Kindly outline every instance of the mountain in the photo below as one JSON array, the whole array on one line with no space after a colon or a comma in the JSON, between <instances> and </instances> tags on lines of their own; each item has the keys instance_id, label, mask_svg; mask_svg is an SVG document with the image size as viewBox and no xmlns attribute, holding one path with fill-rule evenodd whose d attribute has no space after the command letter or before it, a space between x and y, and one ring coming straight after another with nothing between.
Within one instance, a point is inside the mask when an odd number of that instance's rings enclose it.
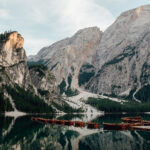
<instances>
[{"instance_id":1,"label":"mountain","mask_svg":"<svg viewBox=\"0 0 150 150\"><path fill-rule=\"evenodd\" d=\"M147 5L122 13L117 19L104 33L100 43L99 44L95 61L96 66L96 73L94 77L90 80L86 87L88 89L93 92L103 94L120 96L131 95L136 99L140 99L137 93L138 91L146 95L145 91L149 89L150 79L150 27L149 29L150 23L149 19L150 15L150 5ZM142 100L148 100L149 98L142 97Z\"/></svg>"},{"instance_id":2,"label":"mountain","mask_svg":"<svg viewBox=\"0 0 150 150\"><path fill-rule=\"evenodd\" d=\"M59 90L56 85L56 81L55 77L48 69L48 68L42 65L33 65L27 66L27 59L25 51L23 47L24 41L23 37L17 32L15 31L13 32L5 32L4 34L0 34L0 112L13 111L20 111L25 112L36 113L55 112L60 110L60 108L63 112L62 105L67 109L63 111L73 111L75 111L65 103L61 98Z\"/></svg>"},{"instance_id":3,"label":"mountain","mask_svg":"<svg viewBox=\"0 0 150 150\"><path fill-rule=\"evenodd\" d=\"M145 101L149 100L150 94L148 94L150 89L150 27L150 19L149 21L150 13L150 5L146 5L125 12L121 14L113 24L103 33L96 27L87 28L78 31L74 36L55 43L48 47L41 49L37 55L29 58L28 61L31 63L41 63L47 66L56 76L57 84L63 92L69 88L73 88L77 89L80 87L92 92L95 93L120 97L126 97L132 99Z\"/></svg>"},{"instance_id":4,"label":"mountain","mask_svg":"<svg viewBox=\"0 0 150 150\"><path fill-rule=\"evenodd\" d=\"M75 35L70 38L65 39L55 43L52 45L48 47L41 49L37 55L33 57L33 56L28 58L28 62L31 64L35 62L41 64L48 66L49 70L54 73L57 83L59 86L62 92L68 89L77 89L78 87L78 77L80 70L81 66L86 62L86 65L90 67L94 67L90 64L93 64L94 60L93 61L95 54L96 56L96 49L101 39L103 33L96 27L90 27L92 28L88 28L81 30L79 30Z\"/></svg>"}]
</instances>

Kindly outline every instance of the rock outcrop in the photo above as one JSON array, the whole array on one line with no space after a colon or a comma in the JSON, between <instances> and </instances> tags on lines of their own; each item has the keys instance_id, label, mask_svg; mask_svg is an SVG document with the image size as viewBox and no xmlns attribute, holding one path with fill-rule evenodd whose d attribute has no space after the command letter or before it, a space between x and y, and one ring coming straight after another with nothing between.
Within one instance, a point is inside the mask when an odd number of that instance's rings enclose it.
<instances>
[{"instance_id":1,"label":"rock outcrop","mask_svg":"<svg viewBox=\"0 0 150 150\"><path fill-rule=\"evenodd\" d=\"M53 74L43 66L30 66L30 72L27 63L27 59L25 51L23 47L24 41L23 37L17 32L5 32L4 34L0 34L0 112L8 111L12 111L12 110L16 111L33 112L51 112L53 111L52 106L52 102L53 100L62 105L64 103L61 101L58 102L59 98L59 91L55 83L55 78Z\"/></svg>"},{"instance_id":2,"label":"rock outcrop","mask_svg":"<svg viewBox=\"0 0 150 150\"><path fill-rule=\"evenodd\" d=\"M29 66L29 70L31 78L31 82L34 87L36 87L37 92L46 102L47 103L51 104L51 101L53 101L57 102L59 99L59 90L56 85L56 79L54 75L49 71L47 67L40 65L32 65L34 66Z\"/></svg>"},{"instance_id":3,"label":"rock outcrop","mask_svg":"<svg viewBox=\"0 0 150 150\"><path fill-rule=\"evenodd\" d=\"M2 40L0 40L0 70L1 74L0 75L3 80L1 83L5 84L6 83L15 83L22 87L27 88L30 86L30 77L26 61L27 59L24 48L23 49L24 40L21 35L17 32L11 32L5 34L6 37Z\"/></svg>"}]
</instances>

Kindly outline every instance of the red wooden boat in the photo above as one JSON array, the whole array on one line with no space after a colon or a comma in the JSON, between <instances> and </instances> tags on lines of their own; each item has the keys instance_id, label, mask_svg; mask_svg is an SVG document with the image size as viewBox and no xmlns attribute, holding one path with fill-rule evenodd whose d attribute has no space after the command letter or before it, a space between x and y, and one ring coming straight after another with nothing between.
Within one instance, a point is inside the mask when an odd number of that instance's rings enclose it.
<instances>
[{"instance_id":1,"label":"red wooden boat","mask_svg":"<svg viewBox=\"0 0 150 150\"><path fill-rule=\"evenodd\" d=\"M62 125L66 124L65 123L65 120L60 120L59 124Z\"/></svg>"},{"instance_id":2,"label":"red wooden boat","mask_svg":"<svg viewBox=\"0 0 150 150\"><path fill-rule=\"evenodd\" d=\"M50 119L49 118L48 123L53 124L57 123L56 122L56 120Z\"/></svg>"},{"instance_id":3,"label":"red wooden boat","mask_svg":"<svg viewBox=\"0 0 150 150\"><path fill-rule=\"evenodd\" d=\"M90 122L88 124L88 128L93 129L100 128L100 125L96 123Z\"/></svg>"},{"instance_id":4,"label":"red wooden boat","mask_svg":"<svg viewBox=\"0 0 150 150\"><path fill-rule=\"evenodd\" d=\"M55 120L55 123L58 124L62 124L62 121L60 120Z\"/></svg>"},{"instance_id":5,"label":"red wooden boat","mask_svg":"<svg viewBox=\"0 0 150 150\"><path fill-rule=\"evenodd\" d=\"M122 121L126 123L132 123L141 122L142 120L140 119L143 119L139 116L135 116L137 117L125 117L121 118Z\"/></svg>"},{"instance_id":6,"label":"red wooden boat","mask_svg":"<svg viewBox=\"0 0 150 150\"><path fill-rule=\"evenodd\" d=\"M142 120L142 121L145 127L146 126L150 126L150 121L146 120Z\"/></svg>"},{"instance_id":7,"label":"red wooden boat","mask_svg":"<svg viewBox=\"0 0 150 150\"><path fill-rule=\"evenodd\" d=\"M141 122L137 123L103 123L103 129L106 130L131 130L133 126L140 126L144 124Z\"/></svg>"},{"instance_id":8,"label":"red wooden boat","mask_svg":"<svg viewBox=\"0 0 150 150\"><path fill-rule=\"evenodd\" d=\"M45 123L49 123L47 122L51 119L38 118L37 117L37 121L38 121Z\"/></svg>"},{"instance_id":9,"label":"red wooden boat","mask_svg":"<svg viewBox=\"0 0 150 150\"><path fill-rule=\"evenodd\" d=\"M32 117L31 120L38 121L38 118L36 117Z\"/></svg>"},{"instance_id":10,"label":"red wooden boat","mask_svg":"<svg viewBox=\"0 0 150 150\"><path fill-rule=\"evenodd\" d=\"M80 121L75 121L75 127L85 127L85 123Z\"/></svg>"},{"instance_id":11,"label":"red wooden boat","mask_svg":"<svg viewBox=\"0 0 150 150\"><path fill-rule=\"evenodd\" d=\"M74 121L69 121L65 120L64 123L66 125L70 126L74 125Z\"/></svg>"}]
</instances>

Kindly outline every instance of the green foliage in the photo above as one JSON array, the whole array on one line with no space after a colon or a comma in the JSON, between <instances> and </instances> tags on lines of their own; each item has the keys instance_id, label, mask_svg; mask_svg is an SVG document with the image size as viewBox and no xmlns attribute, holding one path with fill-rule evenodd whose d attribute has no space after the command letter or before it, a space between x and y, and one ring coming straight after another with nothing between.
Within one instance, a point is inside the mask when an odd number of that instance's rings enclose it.
<instances>
[{"instance_id":1,"label":"green foliage","mask_svg":"<svg viewBox=\"0 0 150 150\"><path fill-rule=\"evenodd\" d=\"M17 109L24 112L37 113L50 113L54 112L53 109L44 102L43 99L40 98L29 91L26 91L22 88L16 85L14 88L13 88L9 86L6 87L7 91L12 97L13 98Z\"/></svg>"},{"instance_id":2,"label":"green foliage","mask_svg":"<svg viewBox=\"0 0 150 150\"><path fill-rule=\"evenodd\" d=\"M66 84L65 79L63 79L59 86L58 86L60 90L60 94L63 94L65 90Z\"/></svg>"},{"instance_id":3,"label":"green foliage","mask_svg":"<svg viewBox=\"0 0 150 150\"><path fill-rule=\"evenodd\" d=\"M93 98L89 98L87 102L87 104L89 104L94 107L95 107L99 110L107 112L149 112L150 110L150 102L142 103L138 103L134 101L124 102L123 104L116 102L106 99L102 99L98 98L99 99Z\"/></svg>"},{"instance_id":4,"label":"green foliage","mask_svg":"<svg viewBox=\"0 0 150 150\"><path fill-rule=\"evenodd\" d=\"M88 82L95 74L94 69L93 71L94 67L94 66L90 64L86 64L88 63L84 64L83 64L81 68L78 76L79 86L80 86Z\"/></svg>"},{"instance_id":5,"label":"green foliage","mask_svg":"<svg viewBox=\"0 0 150 150\"><path fill-rule=\"evenodd\" d=\"M0 72L4 72L5 71L5 67L2 66L0 70Z\"/></svg>"},{"instance_id":6,"label":"green foliage","mask_svg":"<svg viewBox=\"0 0 150 150\"><path fill-rule=\"evenodd\" d=\"M0 92L0 112L11 111L13 111L12 105L10 103L8 99L4 99L4 93L2 92Z\"/></svg>"},{"instance_id":7,"label":"green foliage","mask_svg":"<svg viewBox=\"0 0 150 150\"><path fill-rule=\"evenodd\" d=\"M52 103L57 109L66 113L70 113L79 112L83 112L83 110L81 109L75 109L71 107L65 102L64 101L62 105L60 105L58 104L53 101Z\"/></svg>"},{"instance_id":8,"label":"green foliage","mask_svg":"<svg viewBox=\"0 0 150 150\"><path fill-rule=\"evenodd\" d=\"M76 89L71 89L69 86L65 92L66 96L70 97L75 96L79 94L79 91Z\"/></svg>"},{"instance_id":9,"label":"green foliage","mask_svg":"<svg viewBox=\"0 0 150 150\"><path fill-rule=\"evenodd\" d=\"M135 96L136 98L142 101L150 101L150 85L147 85L145 86L138 91Z\"/></svg>"},{"instance_id":10,"label":"green foliage","mask_svg":"<svg viewBox=\"0 0 150 150\"><path fill-rule=\"evenodd\" d=\"M5 32L0 34L0 42L4 42L7 41L9 36L12 32L13 31L5 31Z\"/></svg>"},{"instance_id":11,"label":"green foliage","mask_svg":"<svg viewBox=\"0 0 150 150\"><path fill-rule=\"evenodd\" d=\"M48 70L48 67L42 64L29 64L31 65L28 64L29 69L35 68L44 70Z\"/></svg>"},{"instance_id":12,"label":"green foliage","mask_svg":"<svg viewBox=\"0 0 150 150\"><path fill-rule=\"evenodd\" d=\"M80 72L78 78L79 82L79 86L80 86L86 83L90 80L90 78L94 76L96 74L93 72Z\"/></svg>"},{"instance_id":13,"label":"green foliage","mask_svg":"<svg viewBox=\"0 0 150 150\"><path fill-rule=\"evenodd\" d=\"M48 70L47 66L40 64L34 64L27 66L30 68L28 69L33 69L37 72L39 72L39 74L41 77L45 75L45 72L44 71Z\"/></svg>"},{"instance_id":14,"label":"green foliage","mask_svg":"<svg viewBox=\"0 0 150 150\"><path fill-rule=\"evenodd\" d=\"M0 77L0 82L2 82L2 80L3 80L1 76Z\"/></svg>"},{"instance_id":15,"label":"green foliage","mask_svg":"<svg viewBox=\"0 0 150 150\"><path fill-rule=\"evenodd\" d=\"M89 69L94 68L94 66L90 64L89 64L85 63L87 64L83 64L82 68Z\"/></svg>"},{"instance_id":16,"label":"green foliage","mask_svg":"<svg viewBox=\"0 0 150 150\"><path fill-rule=\"evenodd\" d=\"M57 66L58 62L52 66L50 70L51 71L52 70Z\"/></svg>"},{"instance_id":17,"label":"green foliage","mask_svg":"<svg viewBox=\"0 0 150 150\"><path fill-rule=\"evenodd\" d=\"M39 92L41 96L45 96L49 94L49 91L45 90L38 89L38 93Z\"/></svg>"},{"instance_id":18,"label":"green foliage","mask_svg":"<svg viewBox=\"0 0 150 150\"><path fill-rule=\"evenodd\" d=\"M28 66L37 65L44 65L45 66L49 60L40 60L35 62L33 61L28 61L27 64Z\"/></svg>"},{"instance_id":19,"label":"green foliage","mask_svg":"<svg viewBox=\"0 0 150 150\"><path fill-rule=\"evenodd\" d=\"M70 88L72 81L72 75L70 73L68 77L68 82Z\"/></svg>"}]
</instances>

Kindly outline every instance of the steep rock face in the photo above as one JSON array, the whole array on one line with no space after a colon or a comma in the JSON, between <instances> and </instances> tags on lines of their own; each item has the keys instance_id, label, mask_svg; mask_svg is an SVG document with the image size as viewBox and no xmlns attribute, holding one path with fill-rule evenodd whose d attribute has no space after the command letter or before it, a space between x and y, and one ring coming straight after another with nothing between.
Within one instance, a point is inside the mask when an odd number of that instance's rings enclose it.
<instances>
[{"instance_id":1,"label":"steep rock face","mask_svg":"<svg viewBox=\"0 0 150 150\"><path fill-rule=\"evenodd\" d=\"M54 74L56 78L57 84L58 85L64 83L66 89L68 87L77 88L78 86L78 78L79 72L81 67L84 63L93 64L94 60L93 61L95 54L96 56L96 50L97 46L100 41L102 36L102 32L96 27L91 27L93 28L88 28L81 30L78 31L73 37L65 39L54 44L48 47L41 49L39 53L35 56L28 59L29 62L33 62L42 63L48 66L48 67Z\"/></svg>"},{"instance_id":2,"label":"steep rock face","mask_svg":"<svg viewBox=\"0 0 150 150\"><path fill-rule=\"evenodd\" d=\"M53 108L51 106L51 100L58 100L59 92L55 85L55 78L49 71L36 67L31 69L30 72L26 61L27 58L26 55L24 48L23 49L24 40L21 35L17 32L5 32L4 34L0 34L0 107L0 112L11 111L36 112L34 113L41 112L54 112ZM58 103L62 104L62 101Z\"/></svg>"},{"instance_id":3,"label":"steep rock face","mask_svg":"<svg viewBox=\"0 0 150 150\"><path fill-rule=\"evenodd\" d=\"M150 70L150 39L150 19L149 21L150 13L150 5L147 5L122 13L115 22L115 23L108 28L104 33L100 43L98 47L95 61L96 73L95 75L89 82L86 86L86 88L93 92L102 94L115 95L128 95L132 91L137 91L146 84L150 84L150 78L149 74Z\"/></svg>"},{"instance_id":4,"label":"steep rock face","mask_svg":"<svg viewBox=\"0 0 150 150\"><path fill-rule=\"evenodd\" d=\"M45 99L46 102L50 104L52 100L56 102L59 98L59 91L56 85L56 79L54 75L49 71L47 67L39 65L34 65L36 66L32 65L34 66L29 66L29 70L31 78L31 80L32 84L36 87L37 91L37 92L41 97Z\"/></svg>"},{"instance_id":5,"label":"steep rock face","mask_svg":"<svg viewBox=\"0 0 150 150\"><path fill-rule=\"evenodd\" d=\"M146 5L135 9L130 10L121 14L113 24L103 33L99 29L94 27L85 29L79 31L72 37L58 42L54 44L49 47L44 48L35 56L29 58L29 62L36 62L41 63L47 65L54 74L56 76L57 84L64 88L70 87L74 88L78 88L80 86L92 92L102 94L118 96L127 96L131 95L134 99L138 100L135 95L141 89L147 87L150 83L150 19L149 21L150 13L150 5Z\"/></svg>"},{"instance_id":6,"label":"steep rock face","mask_svg":"<svg viewBox=\"0 0 150 150\"><path fill-rule=\"evenodd\" d=\"M5 34L7 37L3 40L0 41L0 69L1 75L0 75L3 80L2 82L3 84L12 83L10 82L18 84L19 86L27 88L30 84L30 77L28 69L26 62L27 57L26 56L24 48L23 49L24 40L18 32L13 32Z\"/></svg>"}]
</instances>

